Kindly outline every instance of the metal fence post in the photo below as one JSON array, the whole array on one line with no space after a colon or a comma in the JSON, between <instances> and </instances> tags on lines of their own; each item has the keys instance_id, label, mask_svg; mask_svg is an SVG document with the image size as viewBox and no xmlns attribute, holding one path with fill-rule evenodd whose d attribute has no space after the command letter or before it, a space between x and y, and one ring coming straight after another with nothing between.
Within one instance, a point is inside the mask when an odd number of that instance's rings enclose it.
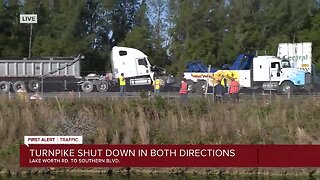
<instances>
[{"instance_id":1,"label":"metal fence post","mask_svg":"<svg viewBox=\"0 0 320 180\"><path fill-rule=\"evenodd\" d=\"M211 67L211 65L209 65L208 72L207 81L206 85L205 98L207 97L207 94L209 86L209 82Z\"/></svg>"},{"instance_id":2,"label":"metal fence post","mask_svg":"<svg viewBox=\"0 0 320 180\"><path fill-rule=\"evenodd\" d=\"M41 80L41 97L44 98L44 78L42 75Z\"/></svg>"}]
</instances>

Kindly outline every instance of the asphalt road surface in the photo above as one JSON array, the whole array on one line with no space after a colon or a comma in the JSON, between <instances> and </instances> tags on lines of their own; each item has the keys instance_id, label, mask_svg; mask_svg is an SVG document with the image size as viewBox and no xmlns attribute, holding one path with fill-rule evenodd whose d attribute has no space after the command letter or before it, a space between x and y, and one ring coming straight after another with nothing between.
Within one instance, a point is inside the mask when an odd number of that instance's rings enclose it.
<instances>
[{"instance_id":1,"label":"asphalt road surface","mask_svg":"<svg viewBox=\"0 0 320 180\"><path fill-rule=\"evenodd\" d=\"M40 91L39 95L42 97L47 98L56 98L54 97L63 98L115 98L119 97L120 99L120 93L118 92L107 92L103 93L99 92L92 92L88 93L82 92L45 92L41 93ZM178 92L164 92L166 93L161 93L161 96L166 97L173 97L171 98L179 97L179 96ZM141 97L141 92L126 92L126 96L124 97ZM2 94L1 93L1 97L4 97L15 98L17 94L10 92L12 93ZM29 97L35 94L36 93L27 93ZM153 96L153 93L151 93L150 96ZM148 94L144 94L147 95L148 97ZM189 95L192 96L192 95L193 94Z\"/></svg>"},{"instance_id":2,"label":"asphalt road surface","mask_svg":"<svg viewBox=\"0 0 320 180\"><path fill-rule=\"evenodd\" d=\"M107 92L103 93L99 92L92 92L88 93L82 92L44 92L43 95L40 91L39 95L45 98L45 99L58 97L56 98L121 98L119 92ZM248 94L240 93L240 99L261 98L265 98L270 97L269 91L264 93L252 94L253 93ZM160 93L160 95L165 98L172 99L179 98L179 96L178 92L164 92ZM315 93L311 94L294 94L290 96L290 98L301 97L319 97L320 95L319 93ZM134 98L141 97L141 92L127 92L125 97L130 98ZM14 98L16 97L16 93L12 93L2 94L0 96L3 97ZM201 95L193 94L195 93L189 93L189 97L201 97ZM212 93L208 93L207 97L212 99ZM271 97L280 96L274 93L273 93L272 92ZM33 93L28 93L28 97L29 97L35 94ZM279 95L283 97L288 97L288 95ZM150 97L152 97L155 95L151 92ZM144 94L147 95L148 97L148 94ZM228 97L228 95L225 96Z\"/></svg>"}]
</instances>

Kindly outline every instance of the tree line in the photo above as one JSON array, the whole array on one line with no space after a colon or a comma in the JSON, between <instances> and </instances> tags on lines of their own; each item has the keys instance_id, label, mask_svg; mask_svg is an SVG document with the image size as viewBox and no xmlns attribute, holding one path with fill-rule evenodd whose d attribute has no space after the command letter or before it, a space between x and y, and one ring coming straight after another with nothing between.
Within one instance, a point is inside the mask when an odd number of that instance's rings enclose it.
<instances>
[{"instance_id":1,"label":"tree line","mask_svg":"<svg viewBox=\"0 0 320 180\"><path fill-rule=\"evenodd\" d=\"M102 72L110 69L110 52L113 46L126 46L139 49L148 55L152 64L165 68L173 74L184 71L186 63L193 60L198 60L216 67L220 67L227 63L232 63L238 53L248 53L276 55L278 43L289 42L313 42L313 62L319 64L320 53L319 49L320 43L320 0L314 0L185 0L23 0L1 0L0 5L0 59L28 57L30 28L28 24L19 24L19 14L38 14L38 23L33 25L32 52L32 57L53 56L74 56L78 54L84 54L87 58L82 63L83 72L95 71Z\"/></svg>"}]
</instances>

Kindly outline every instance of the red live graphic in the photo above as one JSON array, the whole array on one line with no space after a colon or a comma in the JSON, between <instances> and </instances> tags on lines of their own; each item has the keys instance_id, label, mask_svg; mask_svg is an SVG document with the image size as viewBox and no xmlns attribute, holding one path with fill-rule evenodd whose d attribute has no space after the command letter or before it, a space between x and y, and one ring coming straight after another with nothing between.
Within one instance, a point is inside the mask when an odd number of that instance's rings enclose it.
<instances>
[{"instance_id":1,"label":"red live graphic","mask_svg":"<svg viewBox=\"0 0 320 180\"><path fill-rule=\"evenodd\" d=\"M129 167L219 167L320 167L320 145L228 145L28 145L20 145L20 166L23 167Z\"/></svg>"}]
</instances>

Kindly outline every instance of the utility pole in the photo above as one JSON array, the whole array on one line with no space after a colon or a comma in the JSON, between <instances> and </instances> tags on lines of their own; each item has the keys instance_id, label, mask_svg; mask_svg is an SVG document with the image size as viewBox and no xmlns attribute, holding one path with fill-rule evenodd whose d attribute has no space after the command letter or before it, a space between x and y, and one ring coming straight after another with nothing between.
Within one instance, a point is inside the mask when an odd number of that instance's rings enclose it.
<instances>
[{"instance_id":1,"label":"utility pole","mask_svg":"<svg viewBox=\"0 0 320 180\"><path fill-rule=\"evenodd\" d=\"M32 54L32 38L33 24L36 24L37 22L37 14L20 14L20 23L26 24L30 24L30 28L29 41L29 52L28 57L30 58Z\"/></svg>"},{"instance_id":2,"label":"utility pole","mask_svg":"<svg viewBox=\"0 0 320 180\"><path fill-rule=\"evenodd\" d=\"M208 69L208 73L206 86L205 95L205 99L207 96L207 94L209 86L210 77L211 65L209 65Z\"/></svg>"},{"instance_id":3,"label":"utility pole","mask_svg":"<svg viewBox=\"0 0 320 180\"><path fill-rule=\"evenodd\" d=\"M29 43L29 57L28 55L29 59L31 56L32 42L32 35L33 27L33 23L31 23L30 26L30 30Z\"/></svg>"}]
</instances>

